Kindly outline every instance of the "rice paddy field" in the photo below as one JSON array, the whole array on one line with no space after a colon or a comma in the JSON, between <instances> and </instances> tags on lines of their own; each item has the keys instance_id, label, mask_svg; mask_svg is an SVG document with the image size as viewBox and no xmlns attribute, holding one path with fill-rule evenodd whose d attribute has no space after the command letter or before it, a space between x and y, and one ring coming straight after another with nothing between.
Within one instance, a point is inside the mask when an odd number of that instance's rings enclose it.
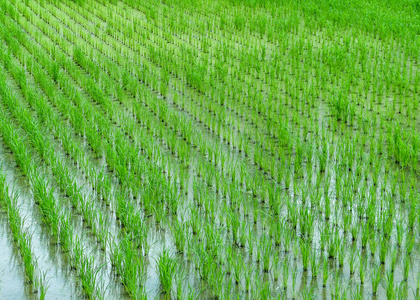
<instances>
[{"instance_id":1,"label":"rice paddy field","mask_svg":"<svg viewBox=\"0 0 420 300\"><path fill-rule=\"evenodd\" d=\"M420 0L315 1L163 0L77 0L0 0L0 299L420 299Z\"/></svg>"}]
</instances>

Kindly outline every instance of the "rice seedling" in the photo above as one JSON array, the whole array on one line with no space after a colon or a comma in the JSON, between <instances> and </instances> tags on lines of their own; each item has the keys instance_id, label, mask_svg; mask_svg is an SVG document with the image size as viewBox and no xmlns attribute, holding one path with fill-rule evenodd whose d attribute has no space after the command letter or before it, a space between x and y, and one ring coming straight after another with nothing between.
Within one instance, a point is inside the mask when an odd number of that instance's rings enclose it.
<instances>
[{"instance_id":1,"label":"rice seedling","mask_svg":"<svg viewBox=\"0 0 420 300\"><path fill-rule=\"evenodd\" d=\"M172 224L170 226L172 234L174 237L176 247L179 252L183 253L186 245L187 237L186 235L187 227L185 223L182 223L176 220L174 220L176 221Z\"/></svg>"},{"instance_id":2,"label":"rice seedling","mask_svg":"<svg viewBox=\"0 0 420 300\"><path fill-rule=\"evenodd\" d=\"M342 267L343 267L344 263L344 261L346 254L346 249L344 243L341 243L340 247L339 245L337 252L338 250L338 256L339 266Z\"/></svg>"},{"instance_id":3,"label":"rice seedling","mask_svg":"<svg viewBox=\"0 0 420 300\"><path fill-rule=\"evenodd\" d=\"M39 283L39 296L41 300L45 299L47 291L48 291L49 287L49 277L47 280L46 276L46 272L42 272L44 273L40 274L38 279Z\"/></svg>"},{"instance_id":4,"label":"rice seedling","mask_svg":"<svg viewBox=\"0 0 420 300\"><path fill-rule=\"evenodd\" d=\"M380 246L380 249L379 256L381 264L384 264L385 262L386 257L388 250L388 244L385 238L382 238Z\"/></svg>"},{"instance_id":5,"label":"rice seedling","mask_svg":"<svg viewBox=\"0 0 420 300\"><path fill-rule=\"evenodd\" d=\"M329 262L327 258L325 257L324 256L323 263L322 279L322 283L324 288L326 287L329 276Z\"/></svg>"},{"instance_id":6,"label":"rice seedling","mask_svg":"<svg viewBox=\"0 0 420 300\"><path fill-rule=\"evenodd\" d=\"M350 275L353 275L355 272L357 262L356 258L357 259L356 245L353 245L351 248L350 252L349 261Z\"/></svg>"},{"instance_id":7,"label":"rice seedling","mask_svg":"<svg viewBox=\"0 0 420 300\"><path fill-rule=\"evenodd\" d=\"M359 260L359 274L360 282L363 286L364 285L366 277L366 275L367 259L364 255L360 255Z\"/></svg>"},{"instance_id":8,"label":"rice seedling","mask_svg":"<svg viewBox=\"0 0 420 300\"><path fill-rule=\"evenodd\" d=\"M398 250L396 249L394 249L393 253L392 251L390 266L391 271L394 272L395 270L396 265L397 261Z\"/></svg>"},{"instance_id":9,"label":"rice seedling","mask_svg":"<svg viewBox=\"0 0 420 300\"><path fill-rule=\"evenodd\" d=\"M92 257L86 259L82 259L80 263L79 275L81 278L82 283L82 287L87 296L91 298L95 296L97 292L96 289L97 284L96 282L98 273L103 266L96 268L94 266Z\"/></svg>"},{"instance_id":10,"label":"rice seedling","mask_svg":"<svg viewBox=\"0 0 420 300\"><path fill-rule=\"evenodd\" d=\"M378 290L379 285L382 278L382 268L379 264L378 266L374 267L371 274L372 290L373 294L376 295Z\"/></svg>"},{"instance_id":11,"label":"rice seedling","mask_svg":"<svg viewBox=\"0 0 420 300\"><path fill-rule=\"evenodd\" d=\"M386 272L386 294L388 299L392 299L396 297L396 293L399 292L396 290L394 278L394 273L391 269Z\"/></svg>"},{"instance_id":12,"label":"rice seedling","mask_svg":"<svg viewBox=\"0 0 420 300\"><path fill-rule=\"evenodd\" d=\"M157 265L159 274L159 278L162 288L162 292L165 294L171 294L171 292L173 285L173 281L175 273L177 269L177 260L170 256L169 252L166 250L164 250L157 260Z\"/></svg>"},{"instance_id":13,"label":"rice seedling","mask_svg":"<svg viewBox=\"0 0 420 300\"><path fill-rule=\"evenodd\" d=\"M313 251L310 257L311 265L311 274L312 278L317 278L318 276L319 268L321 264L321 262L316 252L314 251Z\"/></svg>"},{"instance_id":14,"label":"rice seedling","mask_svg":"<svg viewBox=\"0 0 420 300\"><path fill-rule=\"evenodd\" d=\"M404 261L404 265L403 274L404 281L407 281L409 276L410 268L410 263L409 258L405 257Z\"/></svg>"},{"instance_id":15,"label":"rice seedling","mask_svg":"<svg viewBox=\"0 0 420 300\"><path fill-rule=\"evenodd\" d=\"M408 292L407 283L404 281L400 283L397 290L396 298L399 299L407 299L408 295Z\"/></svg>"},{"instance_id":16,"label":"rice seedling","mask_svg":"<svg viewBox=\"0 0 420 300\"><path fill-rule=\"evenodd\" d=\"M297 277L298 271L296 265L295 265L292 270L292 292L293 298L295 298L297 293L296 287Z\"/></svg>"},{"instance_id":17,"label":"rice seedling","mask_svg":"<svg viewBox=\"0 0 420 300\"><path fill-rule=\"evenodd\" d=\"M308 270L310 258L310 248L308 244L304 241L303 240L300 242L300 246L302 258L303 267L304 271Z\"/></svg>"},{"instance_id":18,"label":"rice seedling","mask_svg":"<svg viewBox=\"0 0 420 300\"><path fill-rule=\"evenodd\" d=\"M287 289L288 285L289 269L289 262L286 258L285 261L283 263L282 279L282 283L283 289Z\"/></svg>"},{"instance_id":19,"label":"rice seedling","mask_svg":"<svg viewBox=\"0 0 420 300\"><path fill-rule=\"evenodd\" d=\"M408 238L408 241L406 241L406 253L410 255L412 252L414 247L415 239L412 235L411 237L405 237Z\"/></svg>"}]
</instances>

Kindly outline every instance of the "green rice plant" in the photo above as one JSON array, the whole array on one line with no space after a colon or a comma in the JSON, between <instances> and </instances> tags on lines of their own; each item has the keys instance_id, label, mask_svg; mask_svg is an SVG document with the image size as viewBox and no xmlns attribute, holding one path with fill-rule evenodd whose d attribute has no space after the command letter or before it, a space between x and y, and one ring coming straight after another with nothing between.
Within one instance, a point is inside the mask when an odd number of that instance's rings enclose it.
<instances>
[{"instance_id":1,"label":"green rice plant","mask_svg":"<svg viewBox=\"0 0 420 300\"><path fill-rule=\"evenodd\" d=\"M415 237L413 236L407 237L407 234L406 236L406 252L409 256L412 252L414 247L415 241Z\"/></svg>"},{"instance_id":2,"label":"green rice plant","mask_svg":"<svg viewBox=\"0 0 420 300\"><path fill-rule=\"evenodd\" d=\"M366 229L362 229L361 244L362 242L362 249L366 249L369 239L369 231Z\"/></svg>"},{"instance_id":3,"label":"green rice plant","mask_svg":"<svg viewBox=\"0 0 420 300\"><path fill-rule=\"evenodd\" d=\"M327 251L328 253L328 258L331 259L336 258L338 252L339 246L340 248L340 243L339 239L337 235L337 230L330 239L329 238Z\"/></svg>"},{"instance_id":4,"label":"green rice plant","mask_svg":"<svg viewBox=\"0 0 420 300\"><path fill-rule=\"evenodd\" d=\"M177 270L178 263L176 259L170 256L168 250L164 250L157 260L157 265L160 283L161 284L162 292L165 294L170 295L171 293L172 288L173 284L173 280Z\"/></svg>"},{"instance_id":5,"label":"green rice plant","mask_svg":"<svg viewBox=\"0 0 420 300\"><path fill-rule=\"evenodd\" d=\"M331 213L331 202L329 197L327 193L324 198L325 204L324 203L325 207L325 212L324 210L325 215L325 219L328 220L330 219Z\"/></svg>"},{"instance_id":6,"label":"green rice plant","mask_svg":"<svg viewBox=\"0 0 420 300\"><path fill-rule=\"evenodd\" d=\"M258 299L267 299L271 298L271 292L269 282L261 282L261 284L262 286L257 287L256 291L257 295L253 295Z\"/></svg>"},{"instance_id":7,"label":"green rice plant","mask_svg":"<svg viewBox=\"0 0 420 300\"><path fill-rule=\"evenodd\" d=\"M320 238L320 248L323 250L327 249L326 248L330 233L329 230L329 225L324 223L317 225L319 226Z\"/></svg>"},{"instance_id":8,"label":"green rice plant","mask_svg":"<svg viewBox=\"0 0 420 300\"><path fill-rule=\"evenodd\" d=\"M41 300L45 299L47 291L48 291L49 287L49 282L50 278L47 279L46 277L47 273L45 271L41 273L40 273L38 277L39 287L39 297Z\"/></svg>"},{"instance_id":9,"label":"green rice plant","mask_svg":"<svg viewBox=\"0 0 420 300\"><path fill-rule=\"evenodd\" d=\"M174 239L177 250L181 253L183 253L185 249L187 237L186 234L187 228L186 223L179 222L178 220L173 220L175 221L170 224L170 229Z\"/></svg>"},{"instance_id":10,"label":"green rice plant","mask_svg":"<svg viewBox=\"0 0 420 300\"><path fill-rule=\"evenodd\" d=\"M372 234L369 239L370 253L371 251L372 256L376 253L378 245L378 243L375 236Z\"/></svg>"},{"instance_id":11,"label":"green rice plant","mask_svg":"<svg viewBox=\"0 0 420 300\"><path fill-rule=\"evenodd\" d=\"M420 277L420 272L417 273L416 288L416 295L417 297L420 293L420 280L419 275Z\"/></svg>"},{"instance_id":12,"label":"green rice plant","mask_svg":"<svg viewBox=\"0 0 420 300\"><path fill-rule=\"evenodd\" d=\"M254 273L255 269L255 267L250 267L252 268L246 271L248 272L243 272L244 282L244 289L245 293L249 293L253 288L253 282L254 278L252 277ZM276 269L281 269L279 268L278 268Z\"/></svg>"},{"instance_id":13,"label":"green rice plant","mask_svg":"<svg viewBox=\"0 0 420 300\"><path fill-rule=\"evenodd\" d=\"M288 190L290 189L292 180L291 175L292 174L291 170L287 168L285 172L284 179L285 189Z\"/></svg>"},{"instance_id":14,"label":"green rice plant","mask_svg":"<svg viewBox=\"0 0 420 300\"><path fill-rule=\"evenodd\" d=\"M278 251L274 251L272 259L272 266L271 268L273 276L274 281L278 281L279 278L281 274L282 270L280 267L280 254ZM243 275L246 276L246 274Z\"/></svg>"},{"instance_id":15,"label":"green rice plant","mask_svg":"<svg viewBox=\"0 0 420 300\"><path fill-rule=\"evenodd\" d=\"M347 252L345 246L344 242L342 242L338 248L337 253L338 251L338 256L339 266L342 267L343 267L344 264L344 260Z\"/></svg>"},{"instance_id":16,"label":"green rice plant","mask_svg":"<svg viewBox=\"0 0 420 300\"><path fill-rule=\"evenodd\" d=\"M248 235L247 234L247 228L248 226L246 222L242 222L239 229L237 245L238 247L243 248L245 247Z\"/></svg>"},{"instance_id":17,"label":"green rice plant","mask_svg":"<svg viewBox=\"0 0 420 300\"><path fill-rule=\"evenodd\" d=\"M186 275L185 271L184 269L180 269L178 273L176 274L175 279L176 285L175 294L175 298L178 299L183 299L183 286L182 281L185 279Z\"/></svg>"},{"instance_id":18,"label":"green rice plant","mask_svg":"<svg viewBox=\"0 0 420 300\"><path fill-rule=\"evenodd\" d=\"M396 297L396 293L397 293L394 281L394 273L390 268L387 273L386 271L386 284L387 282L386 289L386 294L388 299L395 299Z\"/></svg>"},{"instance_id":19,"label":"green rice plant","mask_svg":"<svg viewBox=\"0 0 420 300\"><path fill-rule=\"evenodd\" d=\"M334 284L334 289L331 289L331 299L341 299L341 293L340 293L342 289L340 277L338 269L336 271L335 269Z\"/></svg>"},{"instance_id":20,"label":"green rice plant","mask_svg":"<svg viewBox=\"0 0 420 300\"><path fill-rule=\"evenodd\" d=\"M203 291L204 290L200 290L196 291L198 290L194 288L191 288L189 285L188 290L187 298L185 299L191 300L195 300L199 299L200 295Z\"/></svg>"},{"instance_id":21,"label":"green rice plant","mask_svg":"<svg viewBox=\"0 0 420 300\"><path fill-rule=\"evenodd\" d=\"M157 224L161 224L162 222L166 220L166 213L165 209L163 205L152 205L153 216L154 214L156 221Z\"/></svg>"},{"instance_id":22,"label":"green rice plant","mask_svg":"<svg viewBox=\"0 0 420 300\"><path fill-rule=\"evenodd\" d=\"M310 247L307 242L302 239L301 239L299 243L299 244L301 251L302 262L304 271L308 270L310 258L311 251Z\"/></svg>"},{"instance_id":23,"label":"green rice plant","mask_svg":"<svg viewBox=\"0 0 420 300\"><path fill-rule=\"evenodd\" d=\"M296 229L298 222L298 210L294 206L293 204L289 202L287 205L287 208L288 218L290 222L293 229Z\"/></svg>"},{"instance_id":24,"label":"green rice plant","mask_svg":"<svg viewBox=\"0 0 420 300\"><path fill-rule=\"evenodd\" d=\"M270 265L272 255L273 253L272 243L270 239L268 239L265 235L261 238L258 248L257 246L257 250L260 254L259 255L263 265L263 271L267 273L268 272L269 272L271 268L271 263Z\"/></svg>"},{"instance_id":25,"label":"green rice plant","mask_svg":"<svg viewBox=\"0 0 420 300\"><path fill-rule=\"evenodd\" d=\"M414 225L416 221L416 209L415 211L416 204L413 202L415 201L414 198L412 202L411 200L411 207L408 213L408 223L407 225L409 230L411 230L413 229L415 225Z\"/></svg>"},{"instance_id":26,"label":"green rice plant","mask_svg":"<svg viewBox=\"0 0 420 300\"><path fill-rule=\"evenodd\" d=\"M391 271L394 272L395 270L396 265L397 261L398 250L396 249L394 249L393 253L392 251L390 266Z\"/></svg>"},{"instance_id":27,"label":"green rice plant","mask_svg":"<svg viewBox=\"0 0 420 300\"><path fill-rule=\"evenodd\" d=\"M318 151L319 169L320 173L321 171L321 174L325 173L327 165L328 157L328 153L324 149L320 151Z\"/></svg>"},{"instance_id":28,"label":"green rice plant","mask_svg":"<svg viewBox=\"0 0 420 300\"><path fill-rule=\"evenodd\" d=\"M277 247L281 245L284 238L284 221L281 219L277 217L273 218L269 227L270 233L271 238L273 238L275 246L277 246Z\"/></svg>"},{"instance_id":29,"label":"green rice plant","mask_svg":"<svg viewBox=\"0 0 420 300\"><path fill-rule=\"evenodd\" d=\"M364 285L365 281L366 272L367 262L367 257L366 259L365 255L360 255L359 258L359 276L361 284Z\"/></svg>"},{"instance_id":30,"label":"green rice plant","mask_svg":"<svg viewBox=\"0 0 420 300\"><path fill-rule=\"evenodd\" d=\"M406 281L402 281L398 286L397 288L396 299L407 299L408 295L408 288L407 283Z\"/></svg>"},{"instance_id":31,"label":"green rice plant","mask_svg":"<svg viewBox=\"0 0 420 300\"><path fill-rule=\"evenodd\" d=\"M401 247L402 243L403 236L404 230L404 221L403 223L401 219L396 225L397 225L397 242L399 247Z\"/></svg>"},{"instance_id":32,"label":"green rice plant","mask_svg":"<svg viewBox=\"0 0 420 300\"><path fill-rule=\"evenodd\" d=\"M188 223L189 223L190 226L192 230L193 235L197 235L200 231L201 227L199 216L197 209L193 208L191 208L191 214L192 216Z\"/></svg>"},{"instance_id":33,"label":"green rice plant","mask_svg":"<svg viewBox=\"0 0 420 300\"><path fill-rule=\"evenodd\" d=\"M241 281L241 277L243 277L243 270L244 264L240 255L239 254L236 258L236 261L233 268L232 269L232 276L236 285L239 285Z\"/></svg>"},{"instance_id":34,"label":"green rice plant","mask_svg":"<svg viewBox=\"0 0 420 300\"><path fill-rule=\"evenodd\" d=\"M89 298L95 297L95 296L97 292L97 284L96 282L98 273L100 270L105 264L95 269L93 261L93 257L89 257L89 258L84 257L80 262L80 268L78 269L79 277L80 275L83 290Z\"/></svg>"},{"instance_id":35,"label":"green rice plant","mask_svg":"<svg viewBox=\"0 0 420 300\"><path fill-rule=\"evenodd\" d=\"M357 254L356 245L354 244L351 248L350 252L349 261L350 274L351 276L354 275L357 262L356 260L357 256Z\"/></svg>"},{"instance_id":36,"label":"green rice plant","mask_svg":"<svg viewBox=\"0 0 420 300\"><path fill-rule=\"evenodd\" d=\"M316 294L315 290L316 288L314 284L312 284L308 287L305 287L301 294L301 299L310 300L312 300L316 298Z\"/></svg>"},{"instance_id":37,"label":"green rice plant","mask_svg":"<svg viewBox=\"0 0 420 300\"><path fill-rule=\"evenodd\" d=\"M199 275L202 280L206 282L213 281L212 276L215 276L219 270L215 268L214 262L219 254L215 255L214 251L206 251L206 247L202 245L196 245L198 249L195 249L195 253L197 257L198 261L197 266ZM234 254L233 249L228 248L226 254L226 273L231 276L232 272L232 268L234 268L235 264L236 255Z\"/></svg>"},{"instance_id":38,"label":"green rice plant","mask_svg":"<svg viewBox=\"0 0 420 300\"><path fill-rule=\"evenodd\" d=\"M317 251L312 251L312 252L310 256L311 264L311 274L312 278L317 278L318 276L319 269L321 262L319 258L318 260L318 256L316 252Z\"/></svg>"},{"instance_id":39,"label":"green rice plant","mask_svg":"<svg viewBox=\"0 0 420 300\"><path fill-rule=\"evenodd\" d=\"M252 257L252 255L255 251L254 252L255 247L254 232L255 234L254 227L253 229L251 225L248 229L248 233L246 238L247 240L248 252Z\"/></svg>"},{"instance_id":40,"label":"green rice plant","mask_svg":"<svg viewBox=\"0 0 420 300\"><path fill-rule=\"evenodd\" d=\"M408 278L410 270L410 258L406 256L404 259L404 266L403 275L404 281L408 281Z\"/></svg>"},{"instance_id":41,"label":"green rice plant","mask_svg":"<svg viewBox=\"0 0 420 300\"><path fill-rule=\"evenodd\" d=\"M323 264L322 279L322 283L324 288L325 288L329 277L329 262L327 257L324 257L323 260Z\"/></svg>"},{"instance_id":42,"label":"green rice plant","mask_svg":"<svg viewBox=\"0 0 420 300\"><path fill-rule=\"evenodd\" d=\"M295 265L292 270L292 294L295 299L297 292L296 288L297 274L298 273L297 266Z\"/></svg>"},{"instance_id":43,"label":"green rice plant","mask_svg":"<svg viewBox=\"0 0 420 300\"><path fill-rule=\"evenodd\" d=\"M36 261L33 257L33 255L30 244L31 236L27 231L24 231L20 237L19 235L18 242L20 247L20 251L22 255L26 275L27 275L28 279L31 284L37 285L36 270ZM22 223L18 226L22 227Z\"/></svg>"},{"instance_id":44,"label":"green rice plant","mask_svg":"<svg viewBox=\"0 0 420 300\"><path fill-rule=\"evenodd\" d=\"M286 257L283 262L282 280L282 284L284 291L288 286L288 280L289 274L290 268L289 270L290 265L289 261Z\"/></svg>"},{"instance_id":45,"label":"green rice plant","mask_svg":"<svg viewBox=\"0 0 420 300\"><path fill-rule=\"evenodd\" d=\"M382 266L380 265L378 265L373 267L371 273L372 291L373 294L376 295L380 282L382 278Z\"/></svg>"},{"instance_id":46,"label":"green rice plant","mask_svg":"<svg viewBox=\"0 0 420 300\"><path fill-rule=\"evenodd\" d=\"M382 238L381 240L379 252L379 257L381 264L385 264L385 261L389 246L389 245L385 238Z\"/></svg>"},{"instance_id":47,"label":"green rice plant","mask_svg":"<svg viewBox=\"0 0 420 300\"><path fill-rule=\"evenodd\" d=\"M110 247L111 249L110 257L112 265L116 270L116 274L121 277L121 281L124 286L124 288L131 297L136 298L139 294L138 286L139 276L141 282L141 272L142 267L141 260L136 257L136 252L130 244L127 239L123 239L120 243L119 247Z\"/></svg>"},{"instance_id":48,"label":"green rice plant","mask_svg":"<svg viewBox=\"0 0 420 300\"><path fill-rule=\"evenodd\" d=\"M307 239L311 239L313 235L314 226L313 226L315 218L311 211L307 209L302 208L299 213L300 225L301 232L302 236L303 237Z\"/></svg>"},{"instance_id":49,"label":"green rice plant","mask_svg":"<svg viewBox=\"0 0 420 300\"><path fill-rule=\"evenodd\" d=\"M290 229L286 227L284 228L283 245L284 250L287 254L290 250L290 246L292 241L293 235L292 231L290 230L288 230Z\"/></svg>"},{"instance_id":50,"label":"green rice plant","mask_svg":"<svg viewBox=\"0 0 420 300\"><path fill-rule=\"evenodd\" d=\"M217 297L217 296L224 295L226 292L225 287L221 286L219 282L223 282L227 281L230 282L225 275L226 275L221 268L212 268L212 273L209 277L209 282L208 280L209 285L212 289L212 294ZM201 292L203 290L199 290L201 294Z\"/></svg>"},{"instance_id":51,"label":"green rice plant","mask_svg":"<svg viewBox=\"0 0 420 300\"><path fill-rule=\"evenodd\" d=\"M168 200L168 206L169 210L173 215L177 215L178 213L179 208L181 204L181 199L179 197L175 196L171 197Z\"/></svg>"},{"instance_id":52,"label":"green rice plant","mask_svg":"<svg viewBox=\"0 0 420 300\"><path fill-rule=\"evenodd\" d=\"M351 299L360 300L364 299L363 296L363 290L361 286L358 286L354 287L351 291Z\"/></svg>"}]
</instances>

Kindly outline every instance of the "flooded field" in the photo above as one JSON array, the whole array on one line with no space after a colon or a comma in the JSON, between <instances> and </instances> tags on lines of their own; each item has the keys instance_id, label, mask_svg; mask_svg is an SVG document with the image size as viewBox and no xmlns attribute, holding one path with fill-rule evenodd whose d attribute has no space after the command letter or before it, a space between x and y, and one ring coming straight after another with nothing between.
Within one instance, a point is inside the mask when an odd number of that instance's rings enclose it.
<instances>
[{"instance_id":1,"label":"flooded field","mask_svg":"<svg viewBox=\"0 0 420 300\"><path fill-rule=\"evenodd\" d=\"M360 7L357 1L344 8L334 1L322 0L323 5L299 4L294 2L217 0L210 3L186 1L140 1L0 0L0 287L0 299L394 299L420 299L420 129L419 20L414 8L407 10L397 2L385 4L372 0ZM375 21L350 17L353 9Z\"/></svg>"}]
</instances>

